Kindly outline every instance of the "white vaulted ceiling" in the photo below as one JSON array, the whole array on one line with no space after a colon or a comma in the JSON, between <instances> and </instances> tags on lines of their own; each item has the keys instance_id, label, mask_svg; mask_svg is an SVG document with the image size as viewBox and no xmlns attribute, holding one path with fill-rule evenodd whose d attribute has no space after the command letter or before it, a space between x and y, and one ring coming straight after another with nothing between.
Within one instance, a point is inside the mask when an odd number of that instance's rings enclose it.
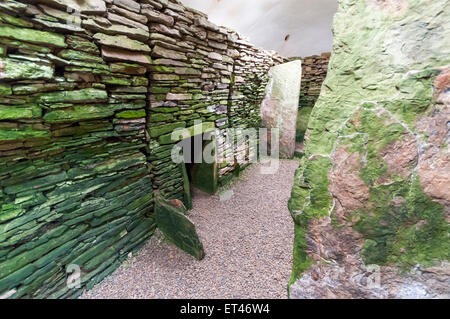
<instances>
[{"instance_id":1,"label":"white vaulted ceiling","mask_svg":"<svg viewBox=\"0 0 450 319\"><path fill-rule=\"evenodd\" d=\"M333 16L337 9L337 0L180 0L186 5L208 14L211 21L217 24L229 27L250 38L251 43L264 49L275 50L285 56L308 56L332 50L332 34L331 29ZM284 39L289 35L288 40Z\"/></svg>"}]
</instances>

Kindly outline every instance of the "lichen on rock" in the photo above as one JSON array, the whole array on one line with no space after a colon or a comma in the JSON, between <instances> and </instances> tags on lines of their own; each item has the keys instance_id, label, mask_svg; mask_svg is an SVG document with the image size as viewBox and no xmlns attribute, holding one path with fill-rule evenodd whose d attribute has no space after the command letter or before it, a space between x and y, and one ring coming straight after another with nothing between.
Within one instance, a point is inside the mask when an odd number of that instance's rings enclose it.
<instances>
[{"instance_id":1,"label":"lichen on rock","mask_svg":"<svg viewBox=\"0 0 450 319\"><path fill-rule=\"evenodd\" d=\"M312 113L305 139L305 154L298 169L289 207L295 221L294 265L290 288L291 298L428 298L449 296L448 286L450 282L448 261L450 252L449 225L450 173L448 111L449 106L448 89L450 85L448 73L450 60L450 8L445 1L364 1L342 0L334 21L335 40L328 73L322 92ZM370 267L375 267L378 278L375 285L367 283L373 278Z\"/></svg>"}]
</instances>

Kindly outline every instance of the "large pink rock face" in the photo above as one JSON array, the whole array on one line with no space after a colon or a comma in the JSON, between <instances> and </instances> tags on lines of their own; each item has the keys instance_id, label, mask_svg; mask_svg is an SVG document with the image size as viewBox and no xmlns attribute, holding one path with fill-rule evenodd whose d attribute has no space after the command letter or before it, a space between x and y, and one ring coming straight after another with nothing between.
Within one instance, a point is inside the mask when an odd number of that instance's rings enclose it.
<instances>
[{"instance_id":1,"label":"large pink rock face","mask_svg":"<svg viewBox=\"0 0 450 319\"><path fill-rule=\"evenodd\" d=\"M305 155L301 161L289 206L295 224L294 263L290 289L290 298L450 298L450 151L450 66L449 53L450 8L443 4L447 1L369 0L363 1L341 0L339 10L335 18L335 42L328 75L311 116L305 142Z\"/></svg>"}]
</instances>

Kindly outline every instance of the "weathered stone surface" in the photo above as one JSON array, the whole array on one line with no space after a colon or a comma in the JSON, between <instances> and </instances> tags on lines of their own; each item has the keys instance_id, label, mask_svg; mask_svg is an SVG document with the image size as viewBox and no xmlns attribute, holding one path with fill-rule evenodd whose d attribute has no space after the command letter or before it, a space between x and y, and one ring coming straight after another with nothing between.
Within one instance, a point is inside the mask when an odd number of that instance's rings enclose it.
<instances>
[{"instance_id":1,"label":"weathered stone surface","mask_svg":"<svg viewBox=\"0 0 450 319\"><path fill-rule=\"evenodd\" d=\"M151 51L150 47L147 45L135 40L132 40L126 37L121 35L117 36L113 36L97 33L92 37L100 43L100 44L126 50L135 51L145 52L147 53Z\"/></svg>"},{"instance_id":2,"label":"weathered stone surface","mask_svg":"<svg viewBox=\"0 0 450 319\"><path fill-rule=\"evenodd\" d=\"M82 1L72 0L43 0L42 2L50 4L63 9L70 8L70 9L78 11L82 13L90 13L95 14L93 13L101 14L106 12L106 6L104 0L86 0Z\"/></svg>"},{"instance_id":3,"label":"weathered stone surface","mask_svg":"<svg viewBox=\"0 0 450 319\"><path fill-rule=\"evenodd\" d=\"M340 7L334 21L335 44L331 59L330 70L310 119L306 135L305 154L298 169L289 206L295 225L294 263L289 296L298 298L448 298L449 272L449 189L448 125L447 74L450 45L448 41L450 8L441 1L371 1L359 2L345 0L340 2ZM434 21L430 26L424 21Z\"/></svg>"},{"instance_id":4,"label":"weathered stone surface","mask_svg":"<svg viewBox=\"0 0 450 319\"><path fill-rule=\"evenodd\" d=\"M157 57L164 58L172 59L176 60L180 60L184 61L188 59L187 58L186 55L181 52L170 50L157 46L156 45L153 49L153 55Z\"/></svg>"},{"instance_id":5,"label":"weathered stone surface","mask_svg":"<svg viewBox=\"0 0 450 319\"><path fill-rule=\"evenodd\" d=\"M171 100L190 100L192 99L192 95L190 94L177 94L169 93L166 95L166 99L170 101Z\"/></svg>"},{"instance_id":6,"label":"weathered stone surface","mask_svg":"<svg viewBox=\"0 0 450 319\"><path fill-rule=\"evenodd\" d=\"M293 157L295 149L296 122L298 110L298 102L300 93L300 89L302 69L300 60L287 63L275 66L269 71L270 80L266 92L266 96L261 105L261 115L264 127L271 129L279 128L279 149L281 156L289 158Z\"/></svg>"},{"instance_id":7,"label":"weathered stone surface","mask_svg":"<svg viewBox=\"0 0 450 319\"><path fill-rule=\"evenodd\" d=\"M0 58L0 79L12 80L25 79L49 79L53 77L54 71L53 67L50 65L16 59L4 58Z\"/></svg>"},{"instance_id":8,"label":"weathered stone surface","mask_svg":"<svg viewBox=\"0 0 450 319\"><path fill-rule=\"evenodd\" d=\"M141 29L148 32L149 30L149 28L145 25L141 23L113 13L108 13L107 17L109 21L118 23L129 27Z\"/></svg>"},{"instance_id":9,"label":"weathered stone surface","mask_svg":"<svg viewBox=\"0 0 450 319\"><path fill-rule=\"evenodd\" d=\"M38 100L44 104L60 103L58 102L71 103L81 103L104 102L108 96L106 91L97 89L82 89L84 90L72 91L65 91L42 94Z\"/></svg>"},{"instance_id":10,"label":"weathered stone surface","mask_svg":"<svg viewBox=\"0 0 450 319\"><path fill-rule=\"evenodd\" d=\"M136 14L139 13L139 8L138 10L134 12L126 10L127 9L131 9L130 7L123 9L114 5L109 8L109 9L109 10L114 13L119 14L133 20L143 24L146 24L148 20L146 17L140 14Z\"/></svg>"},{"instance_id":11,"label":"weathered stone surface","mask_svg":"<svg viewBox=\"0 0 450 319\"><path fill-rule=\"evenodd\" d=\"M163 24L170 27L174 25L174 18L170 16L164 14L150 9L143 9L142 12L148 19L149 21Z\"/></svg>"},{"instance_id":12,"label":"weathered stone surface","mask_svg":"<svg viewBox=\"0 0 450 319\"><path fill-rule=\"evenodd\" d=\"M206 15L183 6L179 1L89 0L47 0L41 1L9 0L0 2L0 196L0 298L75 298L98 283L147 242L156 228L153 190L157 190L170 202L178 205L182 199L190 209L190 183L186 168L173 162L171 156L173 145L183 138L218 130L220 139L228 127L256 127L260 126L259 105L267 80L268 68L285 60L278 55L253 47L232 31L209 23ZM215 163L197 166L192 183L212 194L249 164L247 157L256 151L245 144L235 145L222 138L216 152L226 158L225 164ZM180 244L198 258L203 256L202 250L191 224L163 218L160 227L168 226L175 239L187 234ZM81 287L71 289L66 284L68 273L64 266L74 264L81 267ZM174 129L187 127L185 131L171 140ZM199 17L203 20L195 26L194 20Z\"/></svg>"},{"instance_id":13,"label":"weathered stone surface","mask_svg":"<svg viewBox=\"0 0 450 319\"><path fill-rule=\"evenodd\" d=\"M58 34L49 32L23 28L7 25L0 25L0 37L4 37L17 40L24 41L37 44L41 44L49 46L62 47L66 47L65 39L63 35Z\"/></svg>"},{"instance_id":14,"label":"weathered stone surface","mask_svg":"<svg viewBox=\"0 0 450 319\"><path fill-rule=\"evenodd\" d=\"M205 254L202 243L199 239L195 229L195 225L186 217L186 209L180 200L168 201L157 195L155 208L156 222L159 228L167 238L169 240L178 247L189 254L201 261L205 256Z\"/></svg>"},{"instance_id":15,"label":"weathered stone surface","mask_svg":"<svg viewBox=\"0 0 450 319\"><path fill-rule=\"evenodd\" d=\"M150 56L143 54L130 51L110 48L106 47L102 47L102 57L107 60L117 60L122 61L139 63L145 65L151 65L151 60Z\"/></svg>"}]
</instances>

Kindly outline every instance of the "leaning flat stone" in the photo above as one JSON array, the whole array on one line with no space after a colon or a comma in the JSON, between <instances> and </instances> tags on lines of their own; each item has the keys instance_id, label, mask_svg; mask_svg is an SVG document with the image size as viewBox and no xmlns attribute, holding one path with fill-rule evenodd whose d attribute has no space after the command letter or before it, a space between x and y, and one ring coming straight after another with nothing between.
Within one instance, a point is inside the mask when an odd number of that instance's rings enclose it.
<instances>
[{"instance_id":1,"label":"leaning flat stone","mask_svg":"<svg viewBox=\"0 0 450 319\"><path fill-rule=\"evenodd\" d=\"M161 58L163 59L158 59L154 60L154 65L174 66L185 67L186 67L189 65L183 62L178 61L169 59L167 59Z\"/></svg>"},{"instance_id":2,"label":"leaning flat stone","mask_svg":"<svg viewBox=\"0 0 450 319\"><path fill-rule=\"evenodd\" d=\"M151 65L152 63L150 56L143 54L131 51L111 48L107 47L102 47L102 57L107 60L131 62L134 62L146 65Z\"/></svg>"},{"instance_id":3,"label":"leaning flat stone","mask_svg":"<svg viewBox=\"0 0 450 319\"><path fill-rule=\"evenodd\" d=\"M99 50L97 46L94 42L89 41L84 38L77 36L72 35L68 35L66 39L68 45L71 49L86 52L84 53L89 53L97 55L99 54Z\"/></svg>"},{"instance_id":4,"label":"leaning flat stone","mask_svg":"<svg viewBox=\"0 0 450 319\"><path fill-rule=\"evenodd\" d=\"M168 27L166 25L160 24L154 24L150 26L150 31L153 32L165 34L169 36L173 36L179 38L181 38L181 35L179 30Z\"/></svg>"},{"instance_id":5,"label":"leaning flat stone","mask_svg":"<svg viewBox=\"0 0 450 319\"><path fill-rule=\"evenodd\" d=\"M44 115L44 121L52 123L65 122L71 122L92 119L98 119L108 117L114 115L114 110L108 106L76 106L71 110L58 110L50 112Z\"/></svg>"},{"instance_id":6,"label":"leaning flat stone","mask_svg":"<svg viewBox=\"0 0 450 319\"><path fill-rule=\"evenodd\" d=\"M208 45L211 47L222 50L227 50L228 46L226 43L213 41L208 41Z\"/></svg>"},{"instance_id":7,"label":"leaning flat stone","mask_svg":"<svg viewBox=\"0 0 450 319\"><path fill-rule=\"evenodd\" d=\"M73 14L69 12L66 11L68 10L58 10L48 6L44 5L40 4L42 5L38 5L41 10L46 14L59 19L60 21L64 21L68 23L65 24L69 24L81 25L81 17Z\"/></svg>"},{"instance_id":8,"label":"leaning flat stone","mask_svg":"<svg viewBox=\"0 0 450 319\"><path fill-rule=\"evenodd\" d=\"M5 96L12 95L12 90L10 85L6 85L0 84L0 97Z\"/></svg>"},{"instance_id":9,"label":"leaning flat stone","mask_svg":"<svg viewBox=\"0 0 450 319\"><path fill-rule=\"evenodd\" d=\"M38 118L42 115L41 108L37 107L11 107L1 106L0 109L0 120L4 120L9 119L7 120L16 119L25 119Z\"/></svg>"},{"instance_id":10,"label":"leaning flat stone","mask_svg":"<svg viewBox=\"0 0 450 319\"><path fill-rule=\"evenodd\" d=\"M166 98L167 100L172 101L189 100L193 99L192 98L192 94L181 94L167 93Z\"/></svg>"},{"instance_id":11,"label":"leaning flat stone","mask_svg":"<svg viewBox=\"0 0 450 319\"><path fill-rule=\"evenodd\" d=\"M180 79L181 78L177 75L173 74L152 74L151 77L152 80L159 81L176 81Z\"/></svg>"},{"instance_id":12,"label":"leaning flat stone","mask_svg":"<svg viewBox=\"0 0 450 319\"><path fill-rule=\"evenodd\" d=\"M175 73L177 74L184 75L201 75L202 73L201 71L193 68L180 67L176 67L175 69Z\"/></svg>"},{"instance_id":13,"label":"leaning flat stone","mask_svg":"<svg viewBox=\"0 0 450 319\"><path fill-rule=\"evenodd\" d=\"M122 35L116 36L112 36L100 33L96 33L93 37L96 41L97 40L100 44L112 47L134 51L146 52L147 53L152 51L149 46L140 42L136 40L129 39L128 37Z\"/></svg>"},{"instance_id":14,"label":"leaning flat stone","mask_svg":"<svg viewBox=\"0 0 450 319\"><path fill-rule=\"evenodd\" d=\"M0 25L0 36L8 38L22 41L54 47L66 47L65 39L64 35L43 31L36 30L32 29L22 28L6 25Z\"/></svg>"},{"instance_id":15,"label":"leaning flat stone","mask_svg":"<svg viewBox=\"0 0 450 319\"><path fill-rule=\"evenodd\" d=\"M103 58L96 56L89 54L81 51L73 50L63 50L58 53L58 56L64 59L73 60L79 60L87 62L104 64Z\"/></svg>"}]
</instances>

